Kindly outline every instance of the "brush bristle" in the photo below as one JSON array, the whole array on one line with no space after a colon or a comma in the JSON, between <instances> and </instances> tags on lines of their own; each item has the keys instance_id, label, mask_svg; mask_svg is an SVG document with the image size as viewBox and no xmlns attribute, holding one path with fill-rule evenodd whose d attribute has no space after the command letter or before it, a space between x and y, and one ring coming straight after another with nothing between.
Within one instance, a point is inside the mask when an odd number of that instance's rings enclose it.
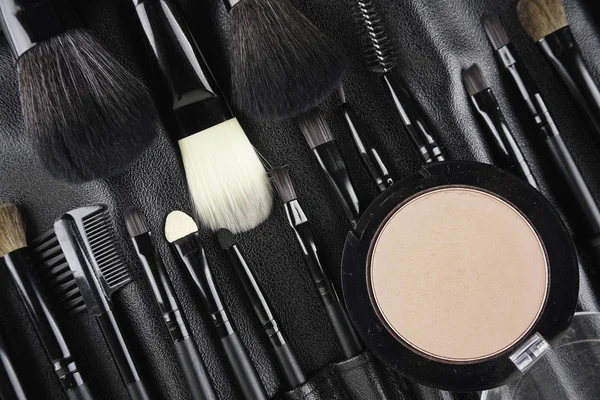
<instances>
[{"instance_id":1,"label":"brush bristle","mask_svg":"<svg viewBox=\"0 0 600 400\"><path fill-rule=\"evenodd\" d=\"M357 19L361 27L361 31L363 39L363 51L368 68L373 72L382 73L386 73L395 67L397 59L397 55L394 43L391 38L387 35L384 22L377 7L372 0L356 0L358 8L356 14Z\"/></svg>"},{"instance_id":2,"label":"brush bristle","mask_svg":"<svg viewBox=\"0 0 600 400\"><path fill-rule=\"evenodd\" d=\"M125 212L125 216L124 216L126 227L130 236L133 237L144 234L150 231L149 226L143 213L139 208L135 207L129 207Z\"/></svg>"},{"instance_id":3,"label":"brush bristle","mask_svg":"<svg viewBox=\"0 0 600 400\"><path fill-rule=\"evenodd\" d=\"M288 166L283 166L281 167L276 167L271 170L271 175L273 184L277 191L281 200L285 203L295 200L297 197L290 175L289 168Z\"/></svg>"},{"instance_id":4,"label":"brush bristle","mask_svg":"<svg viewBox=\"0 0 600 400\"><path fill-rule=\"evenodd\" d=\"M506 31L500 19L497 15L493 14L484 14L481 19L481 22L483 26L487 36L494 49L497 50L509 44L510 40Z\"/></svg>"},{"instance_id":5,"label":"brush bristle","mask_svg":"<svg viewBox=\"0 0 600 400\"><path fill-rule=\"evenodd\" d=\"M316 27L287 0L245 0L235 5L230 12L232 37L232 76L231 81L233 98L238 107L249 115L266 119L280 119L294 117L311 109L327 98L339 84L345 69L344 57L329 38Z\"/></svg>"},{"instance_id":6,"label":"brush bristle","mask_svg":"<svg viewBox=\"0 0 600 400\"><path fill-rule=\"evenodd\" d=\"M58 179L76 183L84 182L117 174L132 164L151 143L155 135L155 113L149 93L143 84L123 67L87 32L80 30L71 30L39 43L21 56L18 61L20 95L26 129L31 135L36 155L49 174Z\"/></svg>"},{"instance_id":7,"label":"brush bristle","mask_svg":"<svg viewBox=\"0 0 600 400\"><path fill-rule=\"evenodd\" d=\"M237 239L235 235L230 231L226 229L222 229L217 232L217 239L220 245L223 250L226 250L237 244Z\"/></svg>"},{"instance_id":8,"label":"brush bristle","mask_svg":"<svg viewBox=\"0 0 600 400\"><path fill-rule=\"evenodd\" d=\"M236 119L232 119L213 127L180 140L179 145L185 170L188 186L198 219L202 224L213 231L223 228L239 233L252 229L266 220L270 214L272 206L272 193L267 173L256 152Z\"/></svg>"},{"instance_id":9,"label":"brush bristle","mask_svg":"<svg viewBox=\"0 0 600 400\"><path fill-rule=\"evenodd\" d=\"M563 4L561 0L520 0L517 6L517 13L521 24L530 37L536 42L548 35L568 25Z\"/></svg>"},{"instance_id":10,"label":"brush bristle","mask_svg":"<svg viewBox=\"0 0 600 400\"><path fill-rule=\"evenodd\" d=\"M184 212L175 210L168 214L165 223L165 237L168 242L172 243L189 235L198 231L198 228L193 218Z\"/></svg>"},{"instance_id":11,"label":"brush bristle","mask_svg":"<svg viewBox=\"0 0 600 400\"><path fill-rule=\"evenodd\" d=\"M325 117L321 111L317 109L314 109L304 114L297 119L298 124L310 148L312 149L322 144L330 142L334 139L333 135L325 118Z\"/></svg>"},{"instance_id":12,"label":"brush bristle","mask_svg":"<svg viewBox=\"0 0 600 400\"><path fill-rule=\"evenodd\" d=\"M464 85L470 97L490 87L486 82L483 74L481 70L477 64L473 64L469 69L463 70L462 75Z\"/></svg>"},{"instance_id":13,"label":"brush bristle","mask_svg":"<svg viewBox=\"0 0 600 400\"><path fill-rule=\"evenodd\" d=\"M21 215L17 207L12 204L0 204L0 258L18 249L26 247L27 245L25 233L25 226Z\"/></svg>"}]
</instances>

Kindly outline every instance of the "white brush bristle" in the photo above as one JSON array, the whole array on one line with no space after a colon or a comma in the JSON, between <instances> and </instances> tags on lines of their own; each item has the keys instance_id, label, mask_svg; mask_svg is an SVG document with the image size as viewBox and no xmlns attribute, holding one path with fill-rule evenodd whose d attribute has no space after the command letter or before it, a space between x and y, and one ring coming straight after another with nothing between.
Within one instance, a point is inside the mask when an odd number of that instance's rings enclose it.
<instances>
[{"instance_id":1,"label":"white brush bristle","mask_svg":"<svg viewBox=\"0 0 600 400\"><path fill-rule=\"evenodd\" d=\"M181 211L172 211L167 217L165 223L165 236L168 242L172 243L199 230L193 218L187 214Z\"/></svg>"},{"instance_id":2,"label":"white brush bristle","mask_svg":"<svg viewBox=\"0 0 600 400\"><path fill-rule=\"evenodd\" d=\"M270 214L272 206L272 193L268 175L257 154L248 139L238 121L234 118L215 126L180 140L179 144L190 193L199 221L205 226L213 231L225 228L235 233L247 232L266 220Z\"/></svg>"}]
</instances>

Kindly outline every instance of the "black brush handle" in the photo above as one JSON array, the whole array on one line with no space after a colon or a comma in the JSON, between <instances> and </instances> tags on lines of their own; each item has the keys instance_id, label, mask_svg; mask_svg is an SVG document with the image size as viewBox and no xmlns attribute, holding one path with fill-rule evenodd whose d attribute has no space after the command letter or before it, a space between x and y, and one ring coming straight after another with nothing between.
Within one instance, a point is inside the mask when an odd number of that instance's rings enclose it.
<instances>
[{"instance_id":1,"label":"black brush handle","mask_svg":"<svg viewBox=\"0 0 600 400\"><path fill-rule=\"evenodd\" d=\"M298 360L294 351L288 342L284 342L274 347L274 351L276 358L287 388L291 390L297 388L306 382L306 376L303 369Z\"/></svg>"},{"instance_id":2,"label":"black brush handle","mask_svg":"<svg viewBox=\"0 0 600 400\"><path fill-rule=\"evenodd\" d=\"M218 398L214 389L203 361L199 353L197 346L192 337L188 337L175 343L174 344L175 352L180 366L183 372L189 387L192 399L197 400L217 400Z\"/></svg>"},{"instance_id":3,"label":"black brush handle","mask_svg":"<svg viewBox=\"0 0 600 400\"><path fill-rule=\"evenodd\" d=\"M69 400L93 400L93 397L86 383L81 385L67 392L67 396Z\"/></svg>"},{"instance_id":4,"label":"black brush handle","mask_svg":"<svg viewBox=\"0 0 600 400\"><path fill-rule=\"evenodd\" d=\"M132 400L149 400L150 397L142 382L133 358L128 348L122 333L116 320L111 310L98 315L97 314L96 319L119 372L122 379Z\"/></svg>"},{"instance_id":5,"label":"black brush handle","mask_svg":"<svg viewBox=\"0 0 600 400\"><path fill-rule=\"evenodd\" d=\"M348 172L347 166L339 149L334 140L322 144L313 148L313 151L322 169L340 201L353 229L355 227L361 212L359 201Z\"/></svg>"},{"instance_id":6,"label":"black brush handle","mask_svg":"<svg viewBox=\"0 0 600 400\"><path fill-rule=\"evenodd\" d=\"M363 347L359 338L351 322L346 309L340 301L339 301L329 303L326 307L327 313L336 334L340 346L345 359L349 359L358 355L363 351Z\"/></svg>"},{"instance_id":7,"label":"black brush handle","mask_svg":"<svg viewBox=\"0 0 600 400\"><path fill-rule=\"evenodd\" d=\"M569 91L579 105L584 111L598 141L600 141L600 92L581 54L581 52L571 31L570 27L567 26L546 36L538 41L538 45L567 87Z\"/></svg>"},{"instance_id":8,"label":"black brush handle","mask_svg":"<svg viewBox=\"0 0 600 400\"><path fill-rule=\"evenodd\" d=\"M237 332L234 332L229 335L220 339L221 344L224 350L229 363L232 368L238 385L244 398L248 400L268 400L269 398L266 392L258 374Z\"/></svg>"},{"instance_id":9,"label":"black brush handle","mask_svg":"<svg viewBox=\"0 0 600 400\"><path fill-rule=\"evenodd\" d=\"M3 400L27 400L24 390L17 375L9 354L7 344L2 333L0 333L0 398Z\"/></svg>"}]
</instances>

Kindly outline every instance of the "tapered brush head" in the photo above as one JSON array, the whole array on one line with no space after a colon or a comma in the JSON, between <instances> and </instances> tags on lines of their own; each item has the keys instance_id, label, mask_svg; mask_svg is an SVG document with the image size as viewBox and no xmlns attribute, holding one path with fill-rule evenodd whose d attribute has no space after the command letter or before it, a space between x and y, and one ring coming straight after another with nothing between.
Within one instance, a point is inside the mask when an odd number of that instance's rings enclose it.
<instances>
[{"instance_id":1,"label":"tapered brush head","mask_svg":"<svg viewBox=\"0 0 600 400\"><path fill-rule=\"evenodd\" d=\"M462 71L462 76L464 84L469 96L472 96L484 90L489 88L489 85L486 83L485 78L480 68L476 63L469 68Z\"/></svg>"},{"instance_id":2,"label":"tapered brush head","mask_svg":"<svg viewBox=\"0 0 600 400\"><path fill-rule=\"evenodd\" d=\"M237 244L237 239L235 235L230 231L226 229L222 229L217 232L217 239L220 245L223 250L226 250L232 247Z\"/></svg>"},{"instance_id":3,"label":"tapered brush head","mask_svg":"<svg viewBox=\"0 0 600 400\"><path fill-rule=\"evenodd\" d=\"M232 39L232 95L237 106L249 115L266 119L282 119L296 116L316 106L329 96L339 84L345 69L344 57L329 38L316 27L287 0L245 0L236 4L230 11Z\"/></svg>"},{"instance_id":4,"label":"tapered brush head","mask_svg":"<svg viewBox=\"0 0 600 400\"><path fill-rule=\"evenodd\" d=\"M129 207L125 212L125 217L124 217L127 230L131 238L147 233L151 230L148 224L144 215L140 209L136 207Z\"/></svg>"},{"instance_id":5,"label":"tapered brush head","mask_svg":"<svg viewBox=\"0 0 600 400\"><path fill-rule=\"evenodd\" d=\"M333 141L334 139L333 135L325 118L325 117L321 111L317 109L314 109L298 117L297 121L301 131L310 147L312 149L320 145Z\"/></svg>"},{"instance_id":6,"label":"tapered brush head","mask_svg":"<svg viewBox=\"0 0 600 400\"><path fill-rule=\"evenodd\" d=\"M271 176L273 184L281 199L285 203L298 199L290 176L289 167L287 166L283 166L281 167L274 167L271 171Z\"/></svg>"},{"instance_id":7,"label":"tapered brush head","mask_svg":"<svg viewBox=\"0 0 600 400\"><path fill-rule=\"evenodd\" d=\"M237 233L248 231L266 220L270 214L272 206L272 193L267 173L256 152L236 119L231 119L213 127L180 140L179 145L189 190L199 222L213 231L225 228Z\"/></svg>"},{"instance_id":8,"label":"tapered brush head","mask_svg":"<svg viewBox=\"0 0 600 400\"><path fill-rule=\"evenodd\" d=\"M548 35L568 25L565 10L561 0L520 0L517 6L517 13L521 24L530 37L536 42Z\"/></svg>"},{"instance_id":9,"label":"tapered brush head","mask_svg":"<svg viewBox=\"0 0 600 400\"><path fill-rule=\"evenodd\" d=\"M172 243L198 231L198 228L193 218L184 212L175 210L168 214L165 223L165 237L168 242Z\"/></svg>"},{"instance_id":10,"label":"tapered brush head","mask_svg":"<svg viewBox=\"0 0 600 400\"><path fill-rule=\"evenodd\" d=\"M388 35L386 31L384 21L377 7L373 0L356 0L357 8L355 15L360 28L363 44L363 52L367 66L372 72L385 73L389 71L395 67L397 60L397 52L394 42Z\"/></svg>"},{"instance_id":11,"label":"tapered brush head","mask_svg":"<svg viewBox=\"0 0 600 400\"><path fill-rule=\"evenodd\" d=\"M117 174L132 164L151 143L155 135L155 113L149 93L141 82L116 61L90 34L83 30L70 30L36 45L18 59L18 76L25 127L31 136L36 156L52 177L74 183L80 183Z\"/></svg>"},{"instance_id":12,"label":"tapered brush head","mask_svg":"<svg viewBox=\"0 0 600 400\"><path fill-rule=\"evenodd\" d=\"M487 36L494 49L497 50L509 44L510 40L506 31L500 19L497 15L493 14L484 14L481 19L481 22L483 26Z\"/></svg>"},{"instance_id":13,"label":"tapered brush head","mask_svg":"<svg viewBox=\"0 0 600 400\"><path fill-rule=\"evenodd\" d=\"M27 245L25 233L25 226L21 215L17 207L12 204L0 204L0 258L18 249L26 247Z\"/></svg>"}]
</instances>

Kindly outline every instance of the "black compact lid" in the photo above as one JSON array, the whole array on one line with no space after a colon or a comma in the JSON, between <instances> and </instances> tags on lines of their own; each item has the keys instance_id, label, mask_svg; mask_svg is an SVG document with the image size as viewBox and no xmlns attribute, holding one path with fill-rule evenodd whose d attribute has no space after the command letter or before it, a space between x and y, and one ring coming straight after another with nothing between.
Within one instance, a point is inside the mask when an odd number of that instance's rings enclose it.
<instances>
[{"instance_id":1,"label":"black compact lid","mask_svg":"<svg viewBox=\"0 0 600 400\"><path fill-rule=\"evenodd\" d=\"M352 320L362 338L373 353L391 367L406 376L427 385L447 390L464 391L477 391L502 385L520 376L520 372L509 358L512 352L535 333L539 333L552 346L569 326L577 303L579 282L577 257L570 233L554 208L540 192L508 172L492 166L475 162L451 161L425 166L419 173L399 181L381 195L367 208L354 231L350 232L347 237L342 260L342 286L345 299ZM549 284L545 305L538 319L528 334L504 352L489 358L472 362L454 362L440 359L421 353L413 347L399 339L379 316L372 299L368 276L370 257L372 245L389 217L403 204L421 194L442 187L470 187L494 194L521 212L535 229L545 248L549 267Z\"/></svg>"}]
</instances>

